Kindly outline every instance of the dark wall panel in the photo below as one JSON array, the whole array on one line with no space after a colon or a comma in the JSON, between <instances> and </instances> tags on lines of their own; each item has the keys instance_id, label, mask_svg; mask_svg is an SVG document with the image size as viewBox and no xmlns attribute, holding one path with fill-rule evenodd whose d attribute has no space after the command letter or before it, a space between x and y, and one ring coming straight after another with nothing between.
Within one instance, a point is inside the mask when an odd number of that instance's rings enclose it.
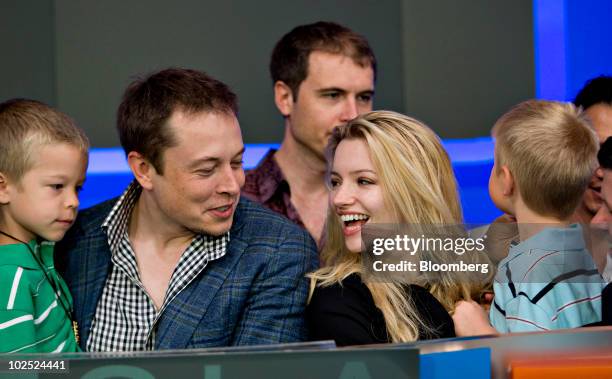
<instances>
[{"instance_id":1,"label":"dark wall panel","mask_svg":"<svg viewBox=\"0 0 612 379\"><path fill-rule=\"evenodd\" d=\"M229 84L238 93L240 104L240 119L246 143L279 142L283 133L283 121L274 106L272 96L272 85L267 69L269 57L274 44L282 35L297 25L322 20L330 20L343 23L368 37L381 63L375 103L377 107L402 110L400 43L400 0L393 0L356 2L351 0L327 1L286 1L274 0L259 2L246 0L216 1L185 0L172 3L160 0L82 2L75 0L65 0L57 3L58 102L84 126L96 146L108 146L119 145L114 128L114 116L122 92L132 76L168 66L182 66L200 69Z\"/></svg>"},{"instance_id":2,"label":"dark wall panel","mask_svg":"<svg viewBox=\"0 0 612 379\"><path fill-rule=\"evenodd\" d=\"M424 121L444 138L463 138L487 135L495 120L513 105L521 101L535 96L532 9L532 2L528 0L473 0L469 1L439 0L429 1L403 0L403 34L404 99L406 112Z\"/></svg>"},{"instance_id":3,"label":"dark wall panel","mask_svg":"<svg viewBox=\"0 0 612 379\"><path fill-rule=\"evenodd\" d=\"M53 4L52 0L2 0L0 4L0 44L1 48L0 59L0 101L17 97L31 98L56 106L54 48L54 23Z\"/></svg>"}]
</instances>

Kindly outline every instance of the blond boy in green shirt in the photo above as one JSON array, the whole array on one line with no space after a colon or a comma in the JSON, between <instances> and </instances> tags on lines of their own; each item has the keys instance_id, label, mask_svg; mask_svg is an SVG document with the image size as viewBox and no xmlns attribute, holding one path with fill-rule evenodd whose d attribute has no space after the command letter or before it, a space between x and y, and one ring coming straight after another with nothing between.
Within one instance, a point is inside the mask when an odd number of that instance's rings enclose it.
<instances>
[{"instance_id":1,"label":"blond boy in green shirt","mask_svg":"<svg viewBox=\"0 0 612 379\"><path fill-rule=\"evenodd\" d=\"M60 240L75 220L79 204L78 193L84 181L86 170L89 144L87 138L68 116L37 101L21 99L14 99L0 104L0 353L53 352L79 351L76 339L76 328L72 320L72 298L63 280L57 273L53 264L53 242Z\"/></svg>"}]
</instances>

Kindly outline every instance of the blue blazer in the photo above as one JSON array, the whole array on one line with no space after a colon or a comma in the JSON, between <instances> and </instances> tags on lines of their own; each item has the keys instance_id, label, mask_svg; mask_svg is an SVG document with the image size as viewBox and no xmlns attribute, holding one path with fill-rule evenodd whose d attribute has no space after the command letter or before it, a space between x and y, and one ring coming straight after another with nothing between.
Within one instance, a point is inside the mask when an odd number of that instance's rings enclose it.
<instances>
[{"instance_id":1,"label":"blue blazer","mask_svg":"<svg viewBox=\"0 0 612 379\"><path fill-rule=\"evenodd\" d=\"M200 275L193 281L167 306L158 322L155 349L173 349L283 343L301 341L307 338L303 314L309 285L305 274L316 269L318 262L316 245L308 233L281 216L245 198L241 198L236 210L225 257L210 262ZM74 315L79 326L81 348L85 350L98 302L112 267L110 247L101 225L118 199L113 199L82 211L64 239L56 245L56 266L69 286L74 302Z\"/></svg>"}]
</instances>

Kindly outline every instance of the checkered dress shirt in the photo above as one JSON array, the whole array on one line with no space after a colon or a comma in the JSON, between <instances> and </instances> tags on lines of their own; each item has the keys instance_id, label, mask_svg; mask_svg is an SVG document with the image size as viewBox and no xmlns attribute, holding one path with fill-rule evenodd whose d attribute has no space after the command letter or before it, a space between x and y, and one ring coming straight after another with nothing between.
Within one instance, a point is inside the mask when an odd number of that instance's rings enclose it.
<instances>
[{"instance_id":1,"label":"checkered dress shirt","mask_svg":"<svg viewBox=\"0 0 612 379\"><path fill-rule=\"evenodd\" d=\"M112 269L97 305L90 335L87 342L87 351L121 351L154 350L156 324L168 304L191 282L203 271L208 262L224 256L229 239L229 232L219 238L200 234L196 235L183 253L173 273L161 308L158 312L140 280L136 259L129 240L128 231L129 218L142 189L135 180L119 199L101 226L107 235L112 257Z\"/></svg>"}]
</instances>

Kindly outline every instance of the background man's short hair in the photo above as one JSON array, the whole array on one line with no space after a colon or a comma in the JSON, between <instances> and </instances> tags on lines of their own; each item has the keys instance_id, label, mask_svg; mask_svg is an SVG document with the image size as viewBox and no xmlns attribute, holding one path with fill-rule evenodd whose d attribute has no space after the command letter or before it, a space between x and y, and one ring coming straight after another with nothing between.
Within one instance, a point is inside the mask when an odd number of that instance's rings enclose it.
<instances>
[{"instance_id":1,"label":"background man's short hair","mask_svg":"<svg viewBox=\"0 0 612 379\"><path fill-rule=\"evenodd\" d=\"M17 181L31 168L34 163L33 157L35 152L45 145L64 143L76 146L86 157L89 147L89 142L84 132L78 128L72 119L65 114L39 101L26 99L11 99L0 104L0 172Z\"/></svg>"},{"instance_id":2,"label":"background man's short hair","mask_svg":"<svg viewBox=\"0 0 612 379\"><path fill-rule=\"evenodd\" d=\"M600 166L605 169L612 169L612 137L608 137L605 142L601 145L600 149L597 155L598 161Z\"/></svg>"},{"instance_id":3,"label":"background man's short hair","mask_svg":"<svg viewBox=\"0 0 612 379\"><path fill-rule=\"evenodd\" d=\"M585 110L594 105L602 103L612 106L612 76L607 76L603 75L587 81L585 85L579 92L573 102L576 106L581 107Z\"/></svg>"},{"instance_id":4,"label":"background man's short hair","mask_svg":"<svg viewBox=\"0 0 612 379\"><path fill-rule=\"evenodd\" d=\"M513 175L521 196L528 207L539 214L564 219L571 216L580 202L591 177L596 167L596 155L598 148L597 138L584 113L570 103L536 100L529 100L517 105L499 119L494 127L496 131L496 144L495 155L497 168L506 165Z\"/></svg>"},{"instance_id":5,"label":"background man's short hair","mask_svg":"<svg viewBox=\"0 0 612 379\"><path fill-rule=\"evenodd\" d=\"M168 68L136 80L129 85L124 94L117 113L117 127L121 143L126 155L133 151L140 153L150 162L159 174L163 174L163 153L165 149L176 145L176 138L168 127L167 122L174 112L178 110L190 114L195 114L201 112L217 112L237 115L238 111L237 98L228 86L200 71L180 68Z\"/></svg>"},{"instance_id":6,"label":"background man's short hair","mask_svg":"<svg viewBox=\"0 0 612 379\"><path fill-rule=\"evenodd\" d=\"M376 77L376 59L367 39L346 27L333 22L322 22L298 26L282 37L277 43L272 53L270 65L270 71L273 82L281 81L291 88L294 100L297 100L299 86L306 78L308 74L308 62L310 54L314 51L321 51L334 54L339 54L348 56L357 64L363 67L371 66Z\"/></svg>"}]
</instances>

